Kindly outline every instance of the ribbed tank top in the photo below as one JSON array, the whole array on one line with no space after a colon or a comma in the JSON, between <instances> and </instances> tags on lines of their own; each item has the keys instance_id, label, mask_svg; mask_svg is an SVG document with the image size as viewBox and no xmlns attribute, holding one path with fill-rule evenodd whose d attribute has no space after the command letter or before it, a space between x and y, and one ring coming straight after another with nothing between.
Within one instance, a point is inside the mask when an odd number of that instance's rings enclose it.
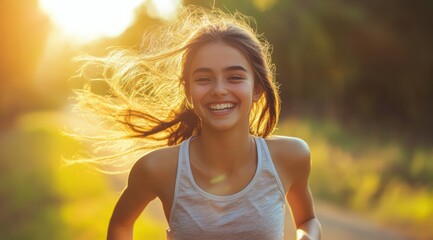
<instances>
[{"instance_id":1,"label":"ribbed tank top","mask_svg":"<svg viewBox=\"0 0 433 240\"><path fill-rule=\"evenodd\" d=\"M255 175L244 189L234 194L221 196L208 193L199 187L194 180L191 169L189 157L189 145L191 138L181 143L179 154L174 196L167 232L167 239L172 240L213 240L237 240L241 239L256 240L283 240L285 201L284 190L275 168L264 138L255 137L258 161Z\"/></svg>"}]
</instances>

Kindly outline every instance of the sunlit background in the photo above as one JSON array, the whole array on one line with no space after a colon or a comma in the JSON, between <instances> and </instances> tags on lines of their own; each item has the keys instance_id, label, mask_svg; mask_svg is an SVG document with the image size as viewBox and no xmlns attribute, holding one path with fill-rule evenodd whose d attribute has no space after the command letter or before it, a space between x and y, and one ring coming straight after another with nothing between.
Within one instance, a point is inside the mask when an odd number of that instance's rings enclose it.
<instances>
[{"instance_id":1,"label":"sunlit background","mask_svg":"<svg viewBox=\"0 0 433 240\"><path fill-rule=\"evenodd\" d=\"M313 162L311 185L325 228L325 239L373 239L369 233L355 232L351 235L334 235L331 218L342 215L343 222L350 222L354 216L369 224L365 229L386 229L404 239L433 239L433 131L433 14L433 2L428 0L410 1L356 1L330 0L326 1L280 0L229 1L131 0L3 0L0 4L0 239L104 239L110 214L125 183L125 176L110 176L91 171L83 166L62 166L61 159L77 155L87 146L61 134L64 129L92 127L72 112L69 100L72 89L83 87L80 79L73 78L79 66L72 59L79 54L104 55L111 46L135 47L140 45L143 34L150 29L176 19L177 13L182 6L192 4L208 7L215 6L230 12L239 11L256 19L258 32L264 34L273 45L273 57L278 71L277 80L281 83L282 113L278 133L304 138L310 145ZM135 234L139 239L165 239L166 223L156 201L140 218L136 225ZM286 239L294 239L292 231Z\"/></svg>"},{"instance_id":2,"label":"sunlit background","mask_svg":"<svg viewBox=\"0 0 433 240\"><path fill-rule=\"evenodd\" d=\"M47 14L54 26L53 30L72 41L79 43L85 43L103 37L116 37L123 33L135 20L137 9L145 4L146 0L128 0L130 1L114 0L107 1L101 0L95 0L91 1L83 0L40 0L39 4L42 11ZM175 17L179 4L179 0L158 0L151 1L149 0L146 7L147 13L153 17L167 20Z\"/></svg>"}]
</instances>

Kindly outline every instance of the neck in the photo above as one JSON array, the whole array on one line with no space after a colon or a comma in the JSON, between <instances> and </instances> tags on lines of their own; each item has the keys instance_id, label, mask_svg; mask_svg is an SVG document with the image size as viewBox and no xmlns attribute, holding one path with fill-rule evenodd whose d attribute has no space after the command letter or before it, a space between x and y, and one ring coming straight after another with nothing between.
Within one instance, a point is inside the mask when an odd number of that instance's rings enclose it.
<instances>
[{"instance_id":1,"label":"neck","mask_svg":"<svg viewBox=\"0 0 433 240\"><path fill-rule=\"evenodd\" d=\"M232 133L234 132L222 132L215 134L210 134L205 131L200 134L195 141L195 155L197 160L207 168L217 172L223 172L228 173L233 172L234 169L237 169L250 163L255 160L255 144L252 136L247 131Z\"/></svg>"}]
</instances>

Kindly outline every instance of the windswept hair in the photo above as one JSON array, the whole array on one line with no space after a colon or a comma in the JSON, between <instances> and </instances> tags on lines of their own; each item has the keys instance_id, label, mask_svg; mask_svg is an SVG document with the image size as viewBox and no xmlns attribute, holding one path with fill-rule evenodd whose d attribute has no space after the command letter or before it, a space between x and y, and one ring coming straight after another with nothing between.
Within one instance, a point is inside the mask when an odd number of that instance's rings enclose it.
<instances>
[{"instance_id":1,"label":"windswept hair","mask_svg":"<svg viewBox=\"0 0 433 240\"><path fill-rule=\"evenodd\" d=\"M95 66L101 70L99 77L90 78L90 82L101 81L108 87L108 94L103 96L93 93L89 86L77 91L75 95L76 109L80 112L89 113L97 118L98 124L94 126L99 128L95 136L82 138L98 142L97 149L110 150L111 153L104 152L106 156L83 161L102 166L127 165L128 161L118 157L127 156L131 153L147 151L163 146L176 145L194 135L200 134L201 124L186 96L185 90L188 86L188 79L191 60L199 49L206 44L218 41L223 42L237 49L244 55L254 71L255 90L263 92L259 100L254 103L250 115L250 134L267 138L274 130L280 113L280 101L274 75L274 66L271 61L269 43L250 26L251 19L239 13L228 14L216 9L211 10L195 7L186 7L175 21L149 35L145 35L140 50L116 49L103 58L89 57L79 57L83 64L79 75L84 76L87 69ZM113 155L113 151L121 153Z\"/></svg>"}]
</instances>

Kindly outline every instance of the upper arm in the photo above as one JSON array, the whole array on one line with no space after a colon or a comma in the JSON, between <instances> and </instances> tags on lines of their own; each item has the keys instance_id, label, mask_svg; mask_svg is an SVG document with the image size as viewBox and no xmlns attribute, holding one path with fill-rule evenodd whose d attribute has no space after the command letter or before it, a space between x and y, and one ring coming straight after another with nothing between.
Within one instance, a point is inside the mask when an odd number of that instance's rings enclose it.
<instances>
[{"instance_id":1,"label":"upper arm","mask_svg":"<svg viewBox=\"0 0 433 240\"><path fill-rule=\"evenodd\" d=\"M290 178L291 182L290 187L286 191L286 198L290 206L296 227L301 225L305 222L315 217L312 195L309 186L309 178L311 167L310 152L308 144L303 140L296 138L282 138L280 141L280 145L285 145L279 147L280 151L280 161L282 161L281 165L284 169L284 174L289 176L285 178Z\"/></svg>"},{"instance_id":2,"label":"upper arm","mask_svg":"<svg viewBox=\"0 0 433 240\"><path fill-rule=\"evenodd\" d=\"M156 197L155 190L153 184L152 176L154 175L149 157L150 156L144 156L135 163L130 172L128 179L128 183L121 195L116 205L111 218L111 224L115 223L127 226L132 226L147 204Z\"/></svg>"}]
</instances>

